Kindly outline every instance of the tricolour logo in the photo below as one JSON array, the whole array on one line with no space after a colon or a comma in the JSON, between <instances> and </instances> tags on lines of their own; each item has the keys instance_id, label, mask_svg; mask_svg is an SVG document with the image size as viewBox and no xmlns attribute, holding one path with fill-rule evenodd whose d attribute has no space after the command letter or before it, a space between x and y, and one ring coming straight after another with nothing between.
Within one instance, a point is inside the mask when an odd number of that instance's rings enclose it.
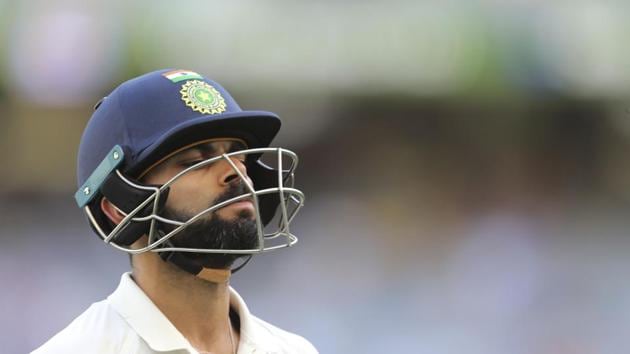
<instances>
[{"instance_id":1,"label":"tricolour logo","mask_svg":"<svg viewBox=\"0 0 630 354\"><path fill-rule=\"evenodd\" d=\"M175 83L185 80L197 79L201 79L204 78L200 75L194 72L187 70L174 70L162 74L162 77L163 76L168 79Z\"/></svg>"},{"instance_id":2,"label":"tricolour logo","mask_svg":"<svg viewBox=\"0 0 630 354\"><path fill-rule=\"evenodd\" d=\"M218 114L224 112L226 109L226 104L224 99L216 89L207 83L199 80L191 80L183 84L180 91L182 100L195 111L207 114Z\"/></svg>"}]
</instances>

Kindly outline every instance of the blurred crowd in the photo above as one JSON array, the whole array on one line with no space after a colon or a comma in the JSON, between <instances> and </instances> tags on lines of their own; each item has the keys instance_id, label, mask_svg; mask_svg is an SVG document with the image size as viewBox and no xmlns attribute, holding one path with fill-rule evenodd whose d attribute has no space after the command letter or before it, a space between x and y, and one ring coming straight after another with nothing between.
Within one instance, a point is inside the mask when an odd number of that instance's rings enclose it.
<instances>
[{"instance_id":1,"label":"blurred crowd","mask_svg":"<svg viewBox=\"0 0 630 354\"><path fill-rule=\"evenodd\" d=\"M0 341L8 354L32 351L90 305L112 292L129 260L94 237L73 200L77 143L94 104L117 84L132 76L161 67L191 68L226 85L244 108L277 112L285 123L275 145L293 149L301 158L296 183L307 195L306 205L291 227L301 240L295 248L261 255L232 279L254 314L308 338L324 353L613 354L630 351L630 285L622 275L630 266L628 230L630 226L630 100L630 50L625 47L630 5L622 2L460 1L329 2L251 1L175 3L163 1L105 2L0 0L0 149L0 282L5 285L0 297Z\"/></svg>"}]
</instances>

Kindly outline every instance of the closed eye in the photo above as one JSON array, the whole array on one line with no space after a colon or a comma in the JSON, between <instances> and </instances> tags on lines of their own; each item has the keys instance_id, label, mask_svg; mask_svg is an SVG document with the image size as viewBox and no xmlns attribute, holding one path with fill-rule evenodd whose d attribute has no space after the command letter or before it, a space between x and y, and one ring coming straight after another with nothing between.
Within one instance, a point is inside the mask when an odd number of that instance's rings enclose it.
<instances>
[{"instance_id":1,"label":"closed eye","mask_svg":"<svg viewBox=\"0 0 630 354\"><path fill-rule=\"evenodd\" d=\"M192 160L190 161L184 161L179 163L180 166L184 168L188 168L195 165L200 163L206 160Z\"/></svg>"}]
</instances>

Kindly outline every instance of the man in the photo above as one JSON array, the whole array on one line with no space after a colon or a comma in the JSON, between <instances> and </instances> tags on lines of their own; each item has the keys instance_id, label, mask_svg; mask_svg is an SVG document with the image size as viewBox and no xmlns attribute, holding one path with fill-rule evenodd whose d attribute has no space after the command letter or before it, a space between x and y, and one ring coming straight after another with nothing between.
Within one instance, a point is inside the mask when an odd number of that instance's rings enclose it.
<instances>
[{"instance_id":1,"label":"man","mask_svg":"<svg viewBox=\"0 0 630 354\"><path fill-rule=\"evenodd\" d=\"M105 300L94 304L66 328L38 349L34 353L315 353L315 348L304 338L282 330L253 316L241 298L228 284L231 274L245 265L252 255L293 245L298 239L289 231L289 224L304 202L303 194L292 186L297 156L288 150L268 147L280 127L280 120L274 113L260 111L242 111L224 87L193 72L182 70L159 70L127 81L98 103L81 139L78 156L78 190L75 197L97 235L107 243L132 255L132 272L123 275L119 287Z\"/></svg>"}]
</instances>

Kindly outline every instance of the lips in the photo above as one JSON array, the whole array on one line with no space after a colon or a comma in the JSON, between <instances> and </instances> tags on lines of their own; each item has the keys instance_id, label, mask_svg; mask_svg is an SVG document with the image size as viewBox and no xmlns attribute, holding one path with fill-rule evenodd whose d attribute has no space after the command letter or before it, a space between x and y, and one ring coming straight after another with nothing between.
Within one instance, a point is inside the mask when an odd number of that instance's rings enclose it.
<instances>
[{"instance_id":1,"label":"lips","mask_svg":"<svg viewBox=\"0 0 630 354\"><path fill-rule=\"evenodd\" d=\"M251 200L240 200L242 201L235 202L231 204L227 205L226 206L226 207L231 206L251 206L253 209L254 205L254 202L253 204Z\"/></svg>"},{"instance_id":2,"label":"lips","mask_svg":"<svg viewBox=\"0 0 630 354\"><path fill-rule=\"evenodd\" d=\"M253 202L249 199L245 199L247 200L242 200L238 202L230 204L229 206L241 207L246 208L250 208L254 209L254 202Z\"/></svg>"},{"instance_id":3,"label":"lips","mask_svg":"<svg viewBox=\"0 0 630 354\"><path fill-rule=\"evenodd\" d=\"M253 209L254 208L254 204L253 203L250 199L246 199L241 201L235 202L225 206L224 208L230 207L249 208Z\"/></svg>"},{"instance_id":4,"label":"lips","mask_svg":"<svg viewBox=\"0 0 630 354\"><path fill-rule=\"evenodd\" d=\"M243 182L230 185L229 189L216 199L213 206L231 199L236 198L243 195L248 193L248 190ZM219 209L230 209L230 208L242 210L248 210L254 213L255 209L253 201L251 197L248 197L226 205Z\"/></svg>"}]
</instances>

